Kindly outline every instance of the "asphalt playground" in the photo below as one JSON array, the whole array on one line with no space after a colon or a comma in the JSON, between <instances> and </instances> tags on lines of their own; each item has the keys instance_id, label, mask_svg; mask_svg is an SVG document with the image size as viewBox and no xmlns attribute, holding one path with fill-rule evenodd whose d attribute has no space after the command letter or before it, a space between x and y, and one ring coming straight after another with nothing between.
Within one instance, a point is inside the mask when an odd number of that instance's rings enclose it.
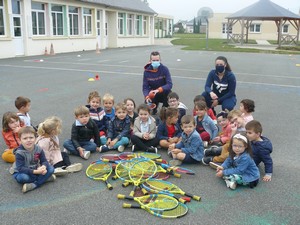
<instances>
[{"instance_id":1,"label":"asphalt playground","mask_svg":"<svg viewBox=\"0 0 300 225\"><path fill-rule=\"evenodd\" d=\"M74 120L73 109L79 105L86 104L88 93L96 89L102 96L108 92L115 96L115 104L127 97L132 97L138 105L143 102L142 83L143 67L148 62L150 52L158 50L161 54L163 64L167 65L171 73L174 85L173 90L179 94L180 100L189 108L188 113L192 112L194 96L202 93L208 72L213 68L215 58L220 55L226 56L237 78L237 93L238 102L244 98L254 99L256 105L254 117L263 124L263 134L272 140L274 150L272 154L274 169L272 181L268 183L261 181L256 188L239 187L233 191L227 188L224 181L216 177L213 168L201 165L182 165L195 171L195 176L183 175L181 179L173 178L169 179L184 190L202 196L201 202L191 201L187 215L179 219L160 219L138 209L122 209L123 201L116 198L117 194L129 194L131 188L123 188L120 181L110 181L115 189L108 191L103 183L88 179L84 172L90 162L99 159L99 153L92 154L88 161L71 155L71 162L80 162L84 164L84 171L58 178L55 182L45 184L40 188L25 194L21 193L21 187L8 172L10 164L0 161L0 224L51 224L55 225L84 224L186 224L224 224L229 225L247 224L251 225L288 224L295 225L300 224L299 214L300 210L299 141L300 125L300 55L264 54L194 51L182 51L179 46L151 46L102 50L100 54L90 51L46 56L24 57L0 60L0 115L7 111L16 111L14 104L15 97L22 95L29 97L32 105L30 113L33 124L37 124L49 116L55 115L63 119L63 131L59 138L61 143L70 136L71 126ZM5 150L5 143L1 137L0 148ZM100 80L90 81L95 75L99 75ZM162 157L168 159L165 152L161 151ZM263 174L264 169L262 164L259 168Z\"/></svg>"}]
</instances>

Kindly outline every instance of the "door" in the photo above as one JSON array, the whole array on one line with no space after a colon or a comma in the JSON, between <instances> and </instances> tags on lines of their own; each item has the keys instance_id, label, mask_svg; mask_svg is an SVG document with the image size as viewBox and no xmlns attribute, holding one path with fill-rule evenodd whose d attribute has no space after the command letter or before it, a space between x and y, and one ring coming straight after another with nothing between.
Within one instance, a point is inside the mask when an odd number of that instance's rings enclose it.
<instances>
[{"instance_id":1,"label":"door","mask_svg":"<svg viewBox=\"0 0 300 225\"><path fill-rule=\"evenodd\" d=\"M101 28L102 27L101 24L101 17L102 13L101 10L97 10L97 18L96 22L97 26L96 28L97 36L97 42L100 50L102 46L101 44L101 40L102 42L101 37L102 33Z\"/></svg>"},{"instance_id":2,"label":"door","mask_svg":"<svg viewBox=\"0 0 300 225\"><path fill-rule=\"evenodd\" d=\"M22 23L21 4L21 0L12 0L12 12L13 34L13 43L15 47L15 55L24 55L24 43L23 34Z\"/></svg>"}]
</instances>

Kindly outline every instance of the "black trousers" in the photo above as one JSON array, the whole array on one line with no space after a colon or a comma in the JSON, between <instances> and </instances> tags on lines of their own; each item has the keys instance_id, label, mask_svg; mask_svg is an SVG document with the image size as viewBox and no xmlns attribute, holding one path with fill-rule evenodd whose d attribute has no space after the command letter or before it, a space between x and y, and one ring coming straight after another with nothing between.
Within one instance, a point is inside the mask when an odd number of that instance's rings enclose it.
<instances>
[{"instance_id":1,"label":"black trousers","mask_svg":"<svg viewBox=\"0 0 300 225\"><path fill-rule=\"evenodd\" d=\"M142 139L135 135L132 135L131 137L131 141L134 146L135 144L135 149L141 151L147 151L149 147L154 146L154 147L158 145L158 139L155 137L154 139L148 140Z\"/></svg>"},{"instance_id":2,"label":"black trousers","mask_svg":"<svg viewBox=\"0 0 300 225\"><path fill-rule=\"evenodd\" d=\"M69 160L69 155L65 152L61 152L61 153L63 160L53 165L55 167L53 168L63 167L65 166L66 167L70 165L71 165L70 158Z\"/></svg>"}]
</instances>

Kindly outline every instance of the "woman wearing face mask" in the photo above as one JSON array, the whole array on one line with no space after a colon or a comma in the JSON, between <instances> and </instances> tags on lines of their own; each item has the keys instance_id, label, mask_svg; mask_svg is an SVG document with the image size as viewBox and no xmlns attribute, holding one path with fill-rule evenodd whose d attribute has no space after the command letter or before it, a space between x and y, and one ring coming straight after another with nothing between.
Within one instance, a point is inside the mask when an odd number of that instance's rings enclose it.
<instances>
[{"instance_id":1,"label":"woman wearing face mask","mask_svg":"<svg viewBox=\"0 0 300 225\"><path fill-rule=\"evenodd\" d=\"M173 85L169 69L160 62L161 60L159 52L152 52L150 55L150 62L144 67L143 84L142 90L145 98L145 103L153 103L157 105L152 112L153 115L157 113L157 109L159 102L163 103L163 106L168 107L168 100L167 96L171 91Z\"/></svg>"},{"instance_id":2,"label":"woman wearing face mask","mask_svg":"<svg viewBox=\"0 0 300 225\"><path fill-rule=\"evenodd\" d=\"M231 70L230 66L227 60L224 56L218 56L215 61L215 69L211 70L207 78L205 85L205 90L202 94L205 98L208 107L214 108L218 105L221 105L223 111L226 109L230 111L235 107L236 103L236 97L235 93L236 87L236 80L235 76Z\"/></svg>"}]
</instances>

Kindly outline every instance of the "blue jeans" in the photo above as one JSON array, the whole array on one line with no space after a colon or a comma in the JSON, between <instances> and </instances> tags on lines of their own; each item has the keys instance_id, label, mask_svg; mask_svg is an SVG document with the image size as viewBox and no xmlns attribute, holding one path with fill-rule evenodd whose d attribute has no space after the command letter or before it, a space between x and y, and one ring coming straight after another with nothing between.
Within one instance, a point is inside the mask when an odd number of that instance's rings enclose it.
<instances>
[{"instance_id":1,"label":"blue jeans","mask_svg":"<svg viewBox=\"0 0 300 225\"><path fill-rule=\"evenodd\" d=\"M237 99L236 101L236 96L232 96L232 97L226 99L221 102L219 102L219 106L220 104L222 107L223 112L226 109L230 111L235 107L236 103ZM212 99L208 93L207 92L203 92L201 95L204 97L208 108L211 108L212 100Z\"/></svg>"},{"instance_id":2,"label":"blue jeans","mask_svg":"<svg viewBox=\"0 0 300 225\"><path fill-rule=\"evenodd\" d=\"M48 178L52 175L54 171L54 167L50 165L48 165L47 167L46 165L47 171L48 172L44 175L38 174L27 174L18 172L13 174L14 178L18 181L17 182L22 184L27 183L33 183L37 186L35 187L39 187L46 182Z\"/></svg>"},{"instance_id":3,"label":"blue jeans","mask_svg":"<svg viewBox=\"0 0 300 225\"><path fill-rule=\"evenodd\" d=\"M80 141L79 143L81 147L85 149L85 151L95 152L97 147L97 146L94 142L88 141ZM70 151L70 153L78 156L80 155L78 150L77 150L73 144L72 140L70 139L69 139L64 142L63 147L69 151Z\"/></svg>"},{"instance_id":4,"label":"blue jeans","mask_svg":"<svg viewBox=\"0 0 300 225\"><path fill-rule=\"evenodd\" d=\"M114 144L113 149L117 149L120 145L124 145L124 146L129 144L129 138L125 137L122 137L121 139L117 141L115 145ZM108 142L107 141L107 138L104 139L103 137L103 141L106 141L104 143Z\"/></svg>"}]
</instances>

